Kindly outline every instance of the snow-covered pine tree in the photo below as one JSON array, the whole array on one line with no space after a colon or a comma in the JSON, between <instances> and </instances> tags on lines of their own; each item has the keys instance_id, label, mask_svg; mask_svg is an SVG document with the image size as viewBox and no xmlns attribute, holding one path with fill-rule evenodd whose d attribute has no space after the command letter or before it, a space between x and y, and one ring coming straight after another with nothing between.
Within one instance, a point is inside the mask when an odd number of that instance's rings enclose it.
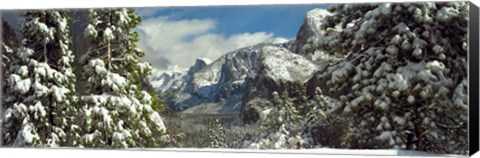
<instances>
[{"instance_id":1,"label":"snow-covered pine tree","mask_svg":"<svg viewBox=\"0 0 480 158\"><path fill-rule=\"evenodd\" d=\"M246 140L242 147L245 148L270 149L295 149L304 148L307 142L306 143L302 137L303 131L303 122L300 116L298 111L295 107L293 103L293 99L288 97L285 92L281 97L277 92L273 92L272 95L272 107L268 107L263 111L260 119L257 123L259 124L260 128L260 132L258 136L254 136L253 140Z\"/></svg>"},{"instance_id":2,"label":"snow-covered pine tree","mask_svg":"<svg viewBox=\"0 0 480 158\"><path fill-rule=\"evenodd\" d=\"M314 146L330 147L335 148L343 148L348 147L348 137L349 133L348 130L348 124L343 121L343 118L331 113L335 111L336 103L330 98L324 95L323 94L321 89L318 86L316 89L316 95L306 104L308 112L304 115L305 121L304 119L305 136L311 141L310 144Z\"/></svg>"},{"instance_id":3,"label":"snow-covered pine tree","mask_svg":"<svg viewBox=\"0 0 480 158\"><path fill-rule=\"evenodd\" d=\"M71 64L74 58L72 53L69 49L70 42L69 27L69 20L64 11L42 10L37 11L29 11L25 13L25 23L23 29L23 40L21 46L16 52L16 56L9 69L9 76L7 82L9 87L7 92L9 96L6 101L7 103L2 122L3 130L4 145L11 146L47 146L51 147L75 145L75 136L79 136L76 130L79 127L75 125L76 114L74 85L75 77L72 71Z\"/></svg>"},{"instance_id":4,"label":"snow-covered pine tree","mask_svg":"<svg viewBox=\"0 0 480 158\"><path fill-rule=\"evenodd\" d=\"M2 34L1 48L2 58L1 63L2 63L1 67L2 79L0 83L2 86L2 96L6 96L7 95L6 91L8 90L8 86L6 83L7 80L10 72L8 70L10 66L10 64L13 59L15 50L18 48L18 40L14 31L9 24L5 21L3 21L2 25L2 29L1 36ZM3 107L4 105L5 107L5 102L7 97L1 97Z\"/></svg>"},{"instance_id":5,"label":"snow-covered pine tree","mask_svg":"<svg viewBox=\"0 0 480 158\"><path fill-rule=\"evenodd\" d=\"M467 137L468 110L467 91L467 61L469 8L468 2L459 2L437 3L430 2L426 3L343 4L329 8L331 13L321 26L323 34L310 39L309 49L320 50L331 53L340 53L349 55L344 61L329 67L322 73L317 76L320 81L325 82L324 94L339 98L342 103L338 108L338 112L349 118L354 140L353 148L390 148L411 149L429 151L440 153L468 153Z\"/></svg>"},{"instance_id":6,"label":"snow-covered pine tree","mask_svg":"<svg viewBox=\"0 0 480 158\"><path fill-rule=\"evenodd\" d=\"M83 146L88 147L110 147L117 148L140 147L157 147L160 143L160 135L166 130L162 119L158 113L152 109L152 97L140 87L141 80L147 78L146 75L149 75L151 67L148 63L144 63L139 60L144 53L135 47L139 39L137 33L132 29L141 23L141 18L135 13L133 9L93 9L89 11L89 23L85 31L85 35L89 41L90 47L85 55L81 57L81 62L83 66L82 76L86 78L85 90L86 94L82 97L82 104L85 105L83 110L84 126Z\"/></svg>"},{"instance_id":7,"label":"snow-covered pine tree","mask_svg":"<svg viewBox=\"0 0 480 158\"><path fill-rule=\"evenodd\" d=\"M209 131L209 142L210 140L208 147L215 148L227 148L226 141L225 143L226 139L225 130L222 125L219 121L219 119L215 119L215 120L211 122L211 126L208 131Z\"/></svg>"},{"instance_id":8,"label":"snow-covered pine tree","mask_svg":"<svg viewBox=\"0 0 480 158\"><path fill-rule=\"evenodd\" d=\"M1 34L2 36L2 40L0 44L1 58L1 69L2 77L0 81L1 87L2 88L0 110L0 124L1 125L3 121L3 112L6 106L6 99L8 95L6 91L8 90L8 85L7 87L6 81L8 78L9 74L8 70L13 56L14 55L14 51L18 46L18 42L15 36L15 32L14 31L6 21L3 21L2 26L2 30ZM3 135L0 135L0 146L2 145ZM0 133L3 133L3 129L0 127Z\"/></svg>"},{"instance_id":9,"label":"snow-covered pine tree","mask_svg":"<svg viewBox=\"0 0 480 158\"><path fill-rule=\"evenodd\" d=\"M2 26L2 33L1 31L2 39L1 43L2 61L2 74L3 76L2 81L6 81L5 80L8 75L8 69L9 65L13 58L12 58L14 54L13 53L18 47L19 44L14 31L8 23L9 22L3 21ZM3 88L6 84L1 83ZM5 88L2 89L5 90ZM2 99L3 101L3 96Z\"/></svg>"}]
</instances>

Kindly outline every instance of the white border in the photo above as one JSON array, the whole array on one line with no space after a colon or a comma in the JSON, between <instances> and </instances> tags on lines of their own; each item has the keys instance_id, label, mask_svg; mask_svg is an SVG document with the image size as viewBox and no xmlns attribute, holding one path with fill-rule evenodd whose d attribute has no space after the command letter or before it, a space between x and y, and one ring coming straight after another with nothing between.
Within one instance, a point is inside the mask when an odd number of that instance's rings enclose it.
<instances>
[{"instance_id":1,"label":"white border","mask_svg":"<svg viewBox=\"0 0 480 158\"><path fill-rule=\"evenodd\" d=\"M314 157L394 157L391 151L385 150L381 150L379 154L367 156L364 154L374 154L369 151L345 152L352 155L326 155L325 151L315 154L292 154L305 151L279 151L275 154L270 153L252 152L206 152L202 149L148 150L96 150L74 149L43 149L21 148L0 148L0 157L45 157L54 158L59 157L63 158L68 157L108 157L119 158L123 157L128 158L136 157L140 158L149 157L212 157L231 158L257 157L272 158L295 157L295 158ZM158 0L67 0L8 0L8 2L4 1L0 6L0 10L21 9L39 9L62 8L92 8L115 7L145 7L168 6L207 6L230 5L257 5L280 4L307 4L344 3L396 2L417 2L417 0L346 0L342 1L334 0L241 0L243 1L227 0L222 1L214 0ZM472 157L480 157L479 152ZM437 1L453 1L451 0L434 0ZM474 4L478 4L478 0L474 0ZM223 150L226 151L235 151L233 150ZM407 157L414 157L412 156L404 156Z\"/></svg>"},{"instance_id":2,"label":"white border","mask_svg":"<svg viewBox=\"0 0 480 158\"><path fill-rule=\"evenodd\" d=\"M91 157L114 158L129 158L136 157L140 158L151 157L192 157L196 158L200 157L235 158L255 157L270 158L306 158L331 157L340 158L359 157L420 157L460 157L457 155L437 155L425 153L419 153L424 155L417 155L414 150L411 156L408 155L396 156L397 151L391 150L345 150L341 149L301 150L263 150L259 151L240 149L235 150L233 149L170 149L128 149L118 150L96 149L64 149L59 148L55 149L25 148L0 148L1 157L26 157L30 158L34 157L63 158L77 157L82 158ZM466 158L467 156L459 156Z\"/></svg>"}]
</instances>

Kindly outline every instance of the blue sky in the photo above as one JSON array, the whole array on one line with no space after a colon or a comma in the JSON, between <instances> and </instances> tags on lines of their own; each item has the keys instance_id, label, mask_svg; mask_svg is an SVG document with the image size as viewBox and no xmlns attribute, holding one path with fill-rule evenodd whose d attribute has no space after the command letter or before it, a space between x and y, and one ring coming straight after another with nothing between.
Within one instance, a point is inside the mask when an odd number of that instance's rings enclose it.
<instances>
[{"instance_id":1,"label":"blue sky","mask_svg":"<svg viewBox=\"0 0 480 158\"><path fill-rule=\"evenodd\" d=\"M268 32L273 32L275 37L294 38L298 30L303 22L304 16L307 11L316 8L325 8L328 6L324 4L315 4L313 5L280 5L236 6L223 6L201 7L180 7L158 8L143 8L139 10L151 10L149 14L145 14L141 17L145 20L153 17L164 16L169 16L170 20L193 19L213 19L218 23L217 28L212 32L226 35L227 36L237 33L250 32L259 32L263 31Z\"/></svg>"},{"instance_id":2,"label":"blue sky","mask_svg":"<svg viewBox=\"0 0 480 158\"><path fill-rule=\"evenodd\" d=\"M317 4L307 5L304 4L300 5L268 5L246 6L220 6L176 7L162 7L140 8L136 11L142 16L143 24L138 28L141 40L139 46L147 52L145 59L153 64L154 67L160 68L162 64L156 64L158 61L166 59L175 65L186 68L193 64L196 57L209 58L213 60L226 53L242 47L248 46L278 38L282 38L291 40L295 38L298 31L303 22L305 14L310 10L316 8L327 8L325 4L321 5Z\"/></svg>"}]
</instances>

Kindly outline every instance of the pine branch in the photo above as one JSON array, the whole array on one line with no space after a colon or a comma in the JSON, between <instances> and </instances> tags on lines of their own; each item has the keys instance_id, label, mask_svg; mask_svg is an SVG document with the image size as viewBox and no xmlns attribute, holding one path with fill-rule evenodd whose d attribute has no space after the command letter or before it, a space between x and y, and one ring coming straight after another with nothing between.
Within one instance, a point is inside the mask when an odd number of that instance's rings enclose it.
<instances>
[{"instance_id":1,"label":"pine branch","mask_svg":"<svg viewBox=\"0 0 480 158\"><path fill-rule=\"evenodd\" d=\"M455 129L464 128L466 127L465 124L457 125L448 125L436 122L435 121L436 125L437 125L443 128Z\"/></svg>"},{"instance_id":2,"label":"pine branch","mask_svg":"<svg viewBox=\"0 0 480 158\"><path fill-rule=\"evenodd\" d=\"M114 61L125 61L127 59L123 58L111 58L112 63Z\"/></svg>"}]
</instances>

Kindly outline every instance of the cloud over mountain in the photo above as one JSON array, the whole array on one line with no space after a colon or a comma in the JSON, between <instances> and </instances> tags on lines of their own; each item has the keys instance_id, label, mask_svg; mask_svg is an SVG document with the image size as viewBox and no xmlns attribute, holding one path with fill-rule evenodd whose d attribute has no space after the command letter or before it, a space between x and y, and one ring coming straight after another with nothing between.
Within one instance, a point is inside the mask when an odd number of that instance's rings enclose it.
<instances>
[{"instance_id":1,"label":"cloud over mountain","mask_svg":"<svg viewBox=\"0 0 480 158\"><path fill-rule=\"evenodd\" d=\"M227 36L213 32L217 24L214 20L208 19L171 20L167 17L157 17L144 20L141 26L137 27L141 40L139 43L139 47L147 52L144 59L152 64L154 68L161 69L164 64L159 63L159 59L168 58L172 64L178 65L182 67L188 67L192 65L196 58L203 57L215 59L226 53L234 50L240 48L271 40L273 37L273 33L263 32L247 33L249 32L234 34Z\"/></svg>"}]
</instances>

